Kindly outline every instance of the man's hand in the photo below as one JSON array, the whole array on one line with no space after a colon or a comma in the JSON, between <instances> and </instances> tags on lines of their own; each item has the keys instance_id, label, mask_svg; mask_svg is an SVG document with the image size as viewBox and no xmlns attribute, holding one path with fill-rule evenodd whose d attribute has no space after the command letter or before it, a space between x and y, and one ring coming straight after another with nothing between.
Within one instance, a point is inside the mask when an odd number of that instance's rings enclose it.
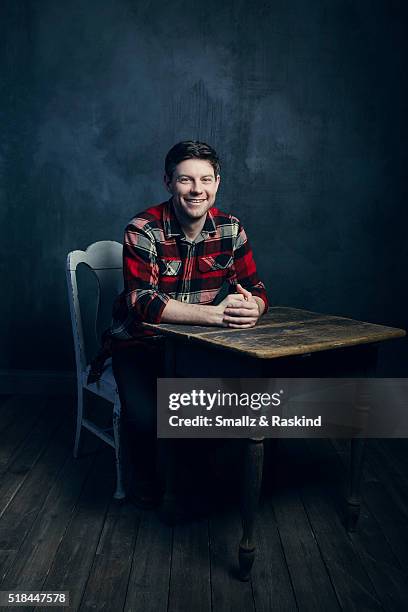
<instances>
[{"instance_id":1,"label":"man's hand","mask_svg":"<svg viewBox=\"0 0 408 612\"><path fill-rule=\"evenodd\" d=\"M218 306L195 304L186 304L171 298L167 303L162 313L161 320L162 323L169 323L203 325L240 328L253 327L263 312L264 308L264 303L262 299L257 297L253 297L251 293L238 284L237 287L237 293L228 295Z\"/></svg>"},{"instance_id":2,"label":"man's hand","mask_svg":"<svg viewBox=\"0 0 408 612\"><path fill-rule=\"evenodd\" d=\"M227 306L239 308L245 301L243 294L229 294L218 306L195 304L186 304L174 299L170 299L162 312L161 323L191 324L227 327L228 326L224 321L224 311Z\"/></svg>"},{"instance_id":3,"label":"man's hand","mask_svg":"<svg viewBox=\"0 0 408 612\"><path fill-rule=\"evenodd\" d=\"M217 306L211 307L216 313L217 320L213 324L219 325L223 327L228 327L227 323L224 320L226 312L229 308L234 309L239 309L244 305L245 299L243 295L238 293L227 295Z\"/></svg>"},{"instance_id":4,"label":"man's hand","mask_svg":"<svg viewBox=\"0 0 408 612\"><path fill-rule=\"evenodd\" d=\"M220 303L224 305L224 313L223 322L227 327L236 328L250 328L255 326L261 314L261 311L257 301L250 292L245 289L238 283L236 287L238 294L232 294ZM229 302L228 298L232 298Z\"/></svg>"}]
</instances>

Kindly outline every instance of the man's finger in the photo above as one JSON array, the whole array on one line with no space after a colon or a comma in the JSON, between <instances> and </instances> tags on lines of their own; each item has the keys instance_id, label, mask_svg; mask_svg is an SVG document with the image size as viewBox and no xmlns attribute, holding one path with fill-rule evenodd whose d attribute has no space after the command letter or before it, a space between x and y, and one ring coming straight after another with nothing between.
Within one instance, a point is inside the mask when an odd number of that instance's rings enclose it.
<instances>
[{"instance_id":1,"label":"man's finger","mask_svg":"<svg viewBox=\"0 0 408 612\"><path fill-rule=\"evenodd\" d=\"M227 306L224 310L224 314L232 316L253 316L257 318L259 317L259 311L257 307L248 307L241 305L235 307Z\"/></svg>"},{"instance_id":2,"label":"man's finger","mask_svg":"<svg viewBox=\"0 0 408 612\"><path fill-rule=\"evenodd\" d=\"M228 323L232 323L237 325L240 326L251 323L255 324L257 320L255 317L246 317L242 316L240 317L224 315L223 321Z\"/></svg>"},{"instance_id":3,"label":"man's finger","mask_svg":"<svg viewBox=\"0 0 408 612\"><path fill-rule=\"evenodd\" d=\"M247 310L251 310L255 312L259 312L258 306L256 302L251 300L247 301L244 300L240 302L236 302L233 304L232 302L226 304L226 308L234 307L238 307Z\"/></svg>"},{"instance_id":4,"label":"man's finger","mask_svg":"<svg viewBox=\"0 0 408 612\"><path fill-rule=\"evenodd\" d=\"M240 302L237 302L233 301L235 302L230 302L227 304L226 305L224 310L227 309L236 309L245 308L245 303L244 301Z\"/></svg>"},{"instance_id":5,"label":"man's finger","mask_svg":"<svg viewBox=\"0 0 408 612\"><path fill-rule=\"evenodd\" d=\"M249 291L244 288L238 283L236 286L238 292L242 294L243 295L245 299L249 300L252 296L252 295Z\"/></svg>"},{"instance_id":6,"label":"man's finger","mask_svg":"<svg viewBox=\"0 0 408 612\"><path fill-rule=\"evenodd\" d=\"M251 323L247 324L241 324L241 325L228 322L227 325L228 328L237 328L235 329L250 328L255 327L256 323L256 322Z\"/></svg>"}]
</instances>

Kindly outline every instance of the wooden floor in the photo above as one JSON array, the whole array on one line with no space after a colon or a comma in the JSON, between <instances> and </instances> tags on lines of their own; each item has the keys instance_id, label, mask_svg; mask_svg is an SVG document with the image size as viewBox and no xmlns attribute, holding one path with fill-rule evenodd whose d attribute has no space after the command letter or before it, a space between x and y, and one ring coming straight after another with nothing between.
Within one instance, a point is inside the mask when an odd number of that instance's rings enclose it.
<instances>
[{"instance_id":1,"label":"wooden floor","mask_svg":"<svg viewBox=\"0 0 408 612\"><path fill-rule=\"evenodd\" d=\"M408 445L405 440L369 441L364 483L365 500L358 533L350 537L343 528L344 489L347 471L347 444L343 442L313 441L280 441L276 449L268 455L257 533L258 552L251 582L241 583L236 579L237 547L240 535L240 522L233 486L227 486L226 473L236 474L234 457L210 495L209 514L200 518L197 514L174 528L163 525L154 511L137 511L130 503L118 504L111 500L114 482L113 455L110 449L87 454L78 460L72 458L73 400L68 398L9 396L0 399L0 590L64 590L70 592L70 610L149 611L197 612L293 610L408 610ZM199 494L190 483L192 499Z\"/></svg>"}]
</instances>

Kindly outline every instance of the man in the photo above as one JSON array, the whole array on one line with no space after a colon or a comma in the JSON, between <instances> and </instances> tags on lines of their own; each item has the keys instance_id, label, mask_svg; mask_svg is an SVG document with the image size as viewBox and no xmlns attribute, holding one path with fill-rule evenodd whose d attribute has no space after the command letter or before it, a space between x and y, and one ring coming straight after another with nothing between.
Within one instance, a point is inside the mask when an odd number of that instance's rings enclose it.
<instances>
[{"instance_id":1,"label":"man","mask_svg":"<svg viewBox=\"0 0 408 612\"><path fill-rule=\"evenodd\" d=\"M252 253L244 229L237 218L214 207L216 196L220 182L220 165L216 152L207 144L195 141L185 141L174 146L166 156L164 183L172 198L137 215L126 226L123 251L124 290L115 303L111 333L113 340L113 368L122 404L123 416L139 474L136 496L141 505L149 505L154 496L151 486L154 475L154 441L156 436L155 401L156 380L162 371L162 352L155 342L151 342L151 333L141 326L142 322L210 325L242 329L253 327L269 306L264 285L258 278ZM152 468L150 472L141 473L143 466Z\"/></svg>"}]
</instances>

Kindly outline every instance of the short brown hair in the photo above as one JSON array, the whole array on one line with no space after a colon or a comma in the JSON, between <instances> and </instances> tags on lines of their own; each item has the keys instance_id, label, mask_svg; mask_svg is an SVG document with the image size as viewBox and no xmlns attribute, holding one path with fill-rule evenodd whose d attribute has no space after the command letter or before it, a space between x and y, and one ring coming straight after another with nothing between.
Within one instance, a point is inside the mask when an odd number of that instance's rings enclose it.
<instances>
[{"instance_id":1,"label":"short brown hair","mask_svg":"<svg viewBox=\"0 0 408 612\"><path fill-rule=\"evenodd\" d=\"M165 172L168 178L171 179L175 168L179 162L189 159L200 159L207 160L213 168L215 177L220 174L220 162L216 151L211 147L205 143L197 141L182 141L173 146L166 155L165 162Z\"/></svg>"}]
</instances>

